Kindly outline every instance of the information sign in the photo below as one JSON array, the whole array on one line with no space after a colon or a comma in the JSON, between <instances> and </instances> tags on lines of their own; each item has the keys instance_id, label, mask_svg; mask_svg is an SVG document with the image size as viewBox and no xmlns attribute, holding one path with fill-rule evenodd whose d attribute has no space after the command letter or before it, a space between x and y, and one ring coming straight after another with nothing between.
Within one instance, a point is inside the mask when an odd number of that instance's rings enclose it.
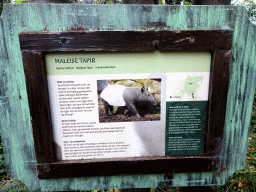
<instances>
[{"instance_id":1,"label":"information sign","mask_svg":"<svg viewBox=\"0 0 256 192\"><path fill-rule=\"evenodd\" d=\"M184 31L77 31L55 32L25 32L19 34L26 80L37 162L38 179L129 174L151 174L181 172L200 172L219 171L221 159L219 155L221 148L225 118L232 39L232 30L186 30ZM117 169L108 169L113 166Z\"/></svg>"},{"instance_id":2,"label":"information sign","mask_svg":"<svg viewBox=\"0 0 256 192\"><path fill-rule=\"evenodd\" d=\"M211 57L210 52L156 52L123 53L118 52L62 53L47 54L45 58L50 100L54 136L57 152L58 160L127 157L159 156L196 155L202 155L204 143L203 136L205 131L206 123ZM107 115L106 102L115 108L113 114ZM135 98L135 93L140 95ZM129 111L125 114L126 107ZM147 98L145 93L149 93ZM153 98L148 99L149 95Z\"/></svg>"}]
</instances>

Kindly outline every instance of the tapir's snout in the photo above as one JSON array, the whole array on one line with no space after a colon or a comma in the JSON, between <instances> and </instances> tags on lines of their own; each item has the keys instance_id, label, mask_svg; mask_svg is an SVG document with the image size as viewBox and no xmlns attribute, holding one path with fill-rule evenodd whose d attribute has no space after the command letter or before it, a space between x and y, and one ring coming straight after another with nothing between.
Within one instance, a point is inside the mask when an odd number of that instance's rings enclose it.
<instances>
[{"instance_id":1,"label":"tapir's snout","mask_svg":"<svg viewBox=\"0 0 256 192\"><path fill-rule=\"evenodd\" d=\"M158 106L156 107L160 107L160 102L158 102L156 98L153 96L152 101L151 99L152 104Z\"/></svg>"},{"instance_id":2,"label":"tapir's snout","mask_svg":"<svg viewBox=\"0 0 256 192\"><path fill-rule=\"evenodd\" d=\"M151 103L154 105L158 106L159 104L159 103L156 99Z\"/></svg>"},{"instance_id":3,"label":"tapir's snout","mask_svg":"<svg viewBox=\"0 0 256 192\"><path fill-rule=\"evenodd\" d=\"M156 101L157 102L153 102L153 106L154 105L158 108L160 108L160 102Z\"/></svg>"}]
</instances>

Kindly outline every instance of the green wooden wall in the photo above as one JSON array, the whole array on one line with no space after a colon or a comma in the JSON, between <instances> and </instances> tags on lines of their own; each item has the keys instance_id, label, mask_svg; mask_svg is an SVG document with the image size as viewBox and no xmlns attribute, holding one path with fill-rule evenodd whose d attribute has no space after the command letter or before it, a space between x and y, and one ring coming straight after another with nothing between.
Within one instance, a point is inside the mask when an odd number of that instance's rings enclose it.
<instances>
[{"instance_id":1,"label":"green wooden wall","mask_svg":"<svg viewBox=\"0 0 256 192\"><path fill-rule=\"evenodd\" d=\"M255 84L256 66L256 27L248 20L245 8L233 6L179 6L141 5L95 5L57 4L5 4L3 10L0 21L0 129L9 176L20 179L31 191L61 191L89 189L124 188L141 188L175 186L203 186L224 184L232 173L237 170L242 169L245 163L245 156L247 148L247 140L250 123ZM163 174L153 175L141 175L77 178L73 178L38 180L36 174L34 144L31 125L21 53L19 46L18 33L24 31L42 31L46 28L50 31L64 31L73 26L82 26L90 30L175 30L198 29L234 29L233 46L233 60L231 66L231 72L229 88L223 149L221 155L223 160L222 165L228 167L225 171L218 173L176 173L171 176Z\"/></svg>"}]
</instances>

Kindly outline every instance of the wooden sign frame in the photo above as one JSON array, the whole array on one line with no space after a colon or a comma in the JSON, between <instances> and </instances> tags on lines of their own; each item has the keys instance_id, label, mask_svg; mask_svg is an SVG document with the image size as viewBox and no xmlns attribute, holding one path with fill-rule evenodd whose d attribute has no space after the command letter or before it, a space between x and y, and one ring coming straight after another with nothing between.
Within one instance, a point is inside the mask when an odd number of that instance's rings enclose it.
<instances>
[{"instance_id":1,"label":"wooden sign frame","mask_svg":"<svg viewBox=\"0 0 256 192\"><path fill-rule=\"evenodd\" d=\"M21 48L29 103L37 163L38 179L73 177L96 176L133 174L148 174L182 172L198 172L221 171L221 160L220 153L222 146L222 142L225 119L227 96L229 77L233 31L231 30L185 30L183 31L88 31L44 32L23 32L19 34ZM57 161L54 147L52 122L51 118L47 79L45 68L44 56L46 53L61 52L113 51L155 51L153 50L166 51L209 51L212 55L209 96L207 128L206 128L204 152L204 156L188 156L172 157L168 156L160 157L147 157L125 158L77 160L73 160Z\"/></svg>"}]
</instances>

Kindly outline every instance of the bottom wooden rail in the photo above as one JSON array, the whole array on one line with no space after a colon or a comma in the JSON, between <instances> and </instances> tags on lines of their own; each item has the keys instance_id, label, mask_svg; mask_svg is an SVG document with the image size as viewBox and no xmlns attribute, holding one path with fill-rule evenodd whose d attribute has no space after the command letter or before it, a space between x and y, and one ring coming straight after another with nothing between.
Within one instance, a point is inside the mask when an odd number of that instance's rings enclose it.
<instances>
[{"instance_id":1,"label":"bottom wooden rail","mask_svg":"<svg viewBox=\"0 0 256 192\"><path fill-rule=\"evenodd\" d=\"M99 176L122 175L147 174L165 174L185 172L203 172L220 171L220 157L141 157L139 158L129 158L107 159L80 160L58 161L53 163L49 163L37 164L38 176L39 179L57 178L74 177L86 177Z\"/></svg>"}]
</instances>

